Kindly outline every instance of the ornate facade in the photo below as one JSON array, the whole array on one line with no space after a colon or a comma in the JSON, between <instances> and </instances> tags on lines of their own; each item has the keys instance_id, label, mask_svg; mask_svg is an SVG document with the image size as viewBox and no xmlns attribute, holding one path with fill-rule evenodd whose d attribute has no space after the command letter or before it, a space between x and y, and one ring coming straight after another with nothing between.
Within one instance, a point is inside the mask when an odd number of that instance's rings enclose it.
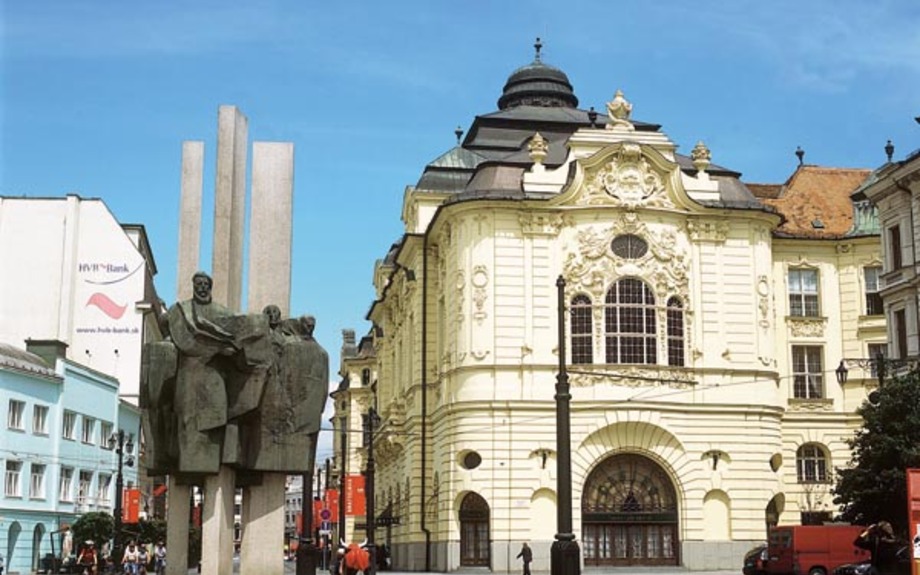
<instances>
[{"instance_id":1,"label":"ornate facade","mask_svg":"<svg viewBox=\"0 0 920 575\"><path fill-rule=\"evenodd\" d=\"M571 443L574 528L584 565L682 565L692 569L735 569L747 549L766 538L767 525L831 519L833 470L850 460L846 440L861 422L854 412L873 382L871 374L852 371L848 382L839 385L833 373L842 357L865 356L885 339L885 317L869 307L881 252L876 228L858 223L850 194L869 172L801 166L785 185L745 185L738 173L712 163L713 153L700 143L685 157L656 125L632 120L632 105L619 90L603 114L580 108L565 74L541 61L537 59L509 76L497 111L477 118L459 145L428 165L417 185L406 190L402 216L406 232L374 270L377 298L369 312L371 353L342 355L346 382L336 394L335 424L360 422L356 414L373 402L382 419L375 438L377 515L386 510L390 525L377 531L377 541L388 543L397 569L451 571L474 565L513 572L522 540L532 544L535 570L549 570L549 551L556 529L556 468L555 385L559 362L558 309L562 309L567 367L571 376ZM800 219L820 192L816 217ZM563 299L557 298L557 278L564 280ZM361 445L350 447L360 465Z\"/></svg>"}]
</instances>

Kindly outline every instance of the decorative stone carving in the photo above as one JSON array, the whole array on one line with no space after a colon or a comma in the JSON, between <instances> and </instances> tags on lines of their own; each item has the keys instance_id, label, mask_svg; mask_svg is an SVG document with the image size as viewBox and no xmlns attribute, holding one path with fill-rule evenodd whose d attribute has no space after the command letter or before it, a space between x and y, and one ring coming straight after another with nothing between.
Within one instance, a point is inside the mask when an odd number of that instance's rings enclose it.
<instances>
[{"instance_id":1,"label":"decorative stone carving","mask_svg":"<svg viewBox=\"0 0 920 575\"><path fill-rule=\"evenodd\" d=\"M689 373L679 368L675 369L664 366L650 365L606 366L603 371L597 370L591 366L580 366L573 366L569 378L570 384L574 387L589 387L599 385L614 385L630 387L667 387L675 389L685 389L698 384Z\"/></svg>"},{"instance_id":2,"label":"decorative stone carving","mask_svg":"<svg viewBox=\"0 0 920 575\"><path fill-rule=\"evenodd\" d=\"M558 235L564 223L562 215L558 213L544 213L522 212L519 215L519 221L522 231L525 236L545 236L554 237Z\"/></svg>"},{"instance_id":3,"label":"decorative stone carving","mask_svg":"<svg viewBox=\"0 0 920 575\"><path fill-rule=\"evenodd\" d=\"M534 162L533 171L543 171L543 167L542 163L548 152L548 143L538 131L532 138L528 146L530 159Z\"/></svg>"},{"instance_id":4,"label":"decorative stone carving","mask_svg":"<svg viewBox=\"0 0 920 575\"><path fill-rule=\"evenodd\" d=\"M708 167L711 163L711 152L702 141L698 141L698 142L691 152L691 157L694 167L700 172L705 172Z\"/></svg>"},{"instance_id":5,"label":"decorative stone carving","mask_svg":"<svg viewBox=\"0 0 920 575\"><path fill-rule=\"evenodd\" d=\"M801 412L825 412L833 410L833 400L824 398L820 399L812 399L790 398L788 407L790 411Z\"/></svg>"},{"instance_id":6,"label":"decorative stone carving","mask_svg":"<svg viewBox=\"0 0 920 575\"><path fill-rule=\"evenodd\" d=\"M769 281L766 275L761 275L758 279L757 287L758 301L758 308L760 312L760 318L759 322L762 327L769 327L769 313L770 309L769 304Z\"/></svg>"},{"instance_id":7,"label":"decorative stone carving","mask_svg":"<svg viewBox=\"0 0 920 575\"><path fill-rule=\"evenodd\" d=\"M485 304L488 298L488 294L486 288L489 282L489 277L485 266L481 265L476 265L473 269L471 280L473 291L472 296L474 305L473 318L481 325L484 319L488 318L488 314L485 310Z\"/></svg>"},{"instance_id":8,"label":"decorative stone carving","mask_svg":"<svg viewBox=\"0 0 920 575\"><path fill-rule=\"evenodd\" d=\"M599 169L586 174L584 189L577 201L581 205L617 205L632 209L640 207L674 207L673 201L667 196L664 176L648 160L642 153L642 149L638 144L626 142L611 155L608 163Z\"/></svg>"},{"instance_id":9,"label":"decorative stone carving","mask_svg":"<svg viewBox=\"0 0 920 575\"><path fill-rule=\"evenodd\" d=\"M696 241L709 241L721 243L725 242L729 231L729 225L727 221L720 220L718 221L710 221L695 219L688 219L686 223L686 230L691 240Z\"/></svg>"},{"instance_id":10,"label":"decorative stone carving","mask_svg":"<svg viewBox=\"0 0 920 575\"><path fill-rule=\"evenodd\" d=\"M566 289L568 298L579 292L591 294L593 301L602 301L606 291L612 281L623 276L641 277L652 284L658 298L663 299L677 294L685 303L685 309L689 309L689 255L678 247L676 234L670 229L654 233L642 222L638 220L635 213L626 213L616 222L605 229L587 227L577 233L577 251L568 253L563 266L563 272L568 284ZM626 232L642 237L649 244L649 250L643 257L627 260L616 256L610 248L613 238Z\"/></svg>"},{"instance_id":11,"label":"decorative stone carving","mask_svg":"<svg viewBox=\"0 0 920 575\"><path fill-rule=\"evenodd\" d=\"M789 316L786 321L793 337L812 337L819 338L824 336L827 320L826 318Z\"/></svg>"},{"instance_id":12,"label":"decorative stone carving","mask_svg":"<svg viewBox=\"0 0 920 575\"><path fill-rule=\"evenodd\" d=\"M608 113L608 122L605 129L616 131L634 131L635 127L629 120L632 109L632 104L626 100L622 91L618 89L615 94L614 99L606 104Z\"/></svg>"},{"instance_id":13,"label":"decorative stone carving","mask_svg":"<svg viewBox=\"0 0 920 575\"><path fill-rule=\"evenodd\" d=\"M458 325L462 324L464 320L464 315L463 311L464 303L465 277L464 269L457 269L454 274L455 296L455 314Z\"/></svg>"},{"instance_id":14,"label":"decorative stone carving","mask_svg":"<svg viewBox=\"0 0 920 575\"><path fill-rule=\"evenodd\" d=\"M469 353L475 360L480 361L484 360L491 353L487 350L476 350Z\"/></svg>"}]
</instances>

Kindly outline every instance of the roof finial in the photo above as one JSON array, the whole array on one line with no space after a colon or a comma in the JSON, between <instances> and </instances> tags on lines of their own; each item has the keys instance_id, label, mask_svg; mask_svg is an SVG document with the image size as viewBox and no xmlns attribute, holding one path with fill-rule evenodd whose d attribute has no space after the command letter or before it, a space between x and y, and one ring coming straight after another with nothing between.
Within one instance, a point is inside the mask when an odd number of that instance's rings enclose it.
<instances>
[{"instance_id":1,"label":"roof finial","mask_svg":"<svg viewBox=\"0 0 920 575\"><path fill-rule=\"evenodd\" d=\"M802 164L803 166L803 159L805 154L804 150L802 150L800 146L797 146L795 153L798 159L800 167Z\"/></svg>"},{"instance_id":2,"label":"roof finial","mask_svg":"<svg viewBox=\"0 0 920 575\"><path fill-rule=\"evenodd\" d=\"M458 125L454 132L457 140L457 141L458 146L461 142L461 138L464 132L460 126Z\"/></svg>"},{"instance_id":3,"label":"roof finial","mask_svg":"<svg viewBox=\"0 0 920 575\"><path fill-rule=\"evenodd\" d=\"M540 53L543 46L540 37L537 37L534 45L535 51L535 62L541 62L541 55Z\"/></svg>"},{"instance_id":4,"label":"roof finial","mask_svg":"<svg viewBox=\"0 0 920 575\"><path fill-rule=\"evenodd\" d=\"M891 141L890 139L889 139L884 149L887 156L887 161L890 163L892 160L893 155L894 151L894 146Z\"/></svg>"}]
</instances>

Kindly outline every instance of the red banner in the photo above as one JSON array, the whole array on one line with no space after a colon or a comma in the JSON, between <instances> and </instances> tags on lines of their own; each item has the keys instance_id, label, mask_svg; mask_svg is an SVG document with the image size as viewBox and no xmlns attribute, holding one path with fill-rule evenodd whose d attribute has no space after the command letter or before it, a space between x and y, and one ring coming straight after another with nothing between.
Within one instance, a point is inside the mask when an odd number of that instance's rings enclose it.
<instances>
[{"instance_id":1,"label":"red banner","mask_svg":"<svg viewBox=\"0 0 920 575\"><path fill-rule=\"evenodd\" d=\"M329 512L329 517L328 521L335 523L339 522L339 490L335 489L327 489L325 495L325 507Z\"/></svg>"},{"instance_id":2,"label":"red banner","mask_svg":"<svg viewBox=\"0 0 920 575\"><path fill-rule=\"evenodd\" d=\"M356 475L348 474L346 478L345 486L346 490L345 507L345 513L346 517L351 516L366 516L365 479L363 475Z\"/></svg>"},{"instance_id":3,"label":"red banner","mask_svg":"<svg viewBox=\"0 0 920 575\"><path fill-rule=\"evenodd\" d=\"M319 500L313 500L313 530L319 529L322 521L321 514L323 507L323 501Z\"/></svg>"},{"instance_id":4,"label":"red banner","mask_svg":"<svg viewBox=\"0 0 920 575\"><path fill-rule=\"evenodd\" d=\"M140 505L140 500L141 498L139 489L123 489L122 508L122 519L123 523L138 523L139 519Z\"/></svg>"},{"instance_id":5,"label":"red banner","mask_svg":"<svg viewBox=\"0 0 920 575\"><path fill-rule=\"evenodd\" d=\"M920 469L906 469L908 508L908 534L909 538L912 543L912 571L913 575L920 575Z\"/></svg>"}]
</instances>

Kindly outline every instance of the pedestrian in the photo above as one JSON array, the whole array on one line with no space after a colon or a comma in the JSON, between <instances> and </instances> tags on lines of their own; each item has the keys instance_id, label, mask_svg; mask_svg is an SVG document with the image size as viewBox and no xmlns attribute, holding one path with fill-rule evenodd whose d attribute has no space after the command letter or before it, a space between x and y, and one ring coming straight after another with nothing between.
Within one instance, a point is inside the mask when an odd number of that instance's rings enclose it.
<instances>
[{"instance_id":1,"label":"pedestrian","mask_svg":"<svg viewBox=\"0 0 920 575\"><path fill-rule=\"evenodd\" d=\"M146 544L142 543L138 544L137 565L137 570L139 575L147 575L147 565L149 561L149 555Z\"/></svg>"},{"instance_id":2,"label":"pedestrian","mask_svg":"<svg viewBox=\"0 0 920 575\"><path fill-rule=\"evenodd\" d=\"M154 551L154 566L156 575L164 575L166 564L166 550L165 543L161 540L157 542Z\"/></svg>"},{"instance_id":3,"label":"pedestrian","mask_svg":"<svg viewBox=\"0 0 920 575\"><path fill-rule=\"evenodd\" d=\"M523 542L521 550L515 558L521 558L523 562L523 575L531 575L530 566L531 561L532 563L532 551L527 542Z\"/></svg>"},{"instance_id":4,"label":"pedestrian","mask_svg":"<svg viewBox=\"0 0 920 575\"><path fill-rule=\"evenodd\" d=\"M877 570L884 571L895 564L897 560L896 554L900 544L893 531L891 524L886 521L880 521L865 529L854 541L854 546L871 551L871 563Z\"/></svg>"},{"instance_id":5,"label":"pedestrian","mask_svg":"<svg viewBox=\"0 0 920 575\"><path fill-rule=\"evenodd\" d=\"M98 561L99 557L92 540L87 540L78 557L77 562L83 569L82 573L85 575L95 575L97 572Z\"/></svg>"},{"instance_id":6,"label":"pedestrian","mask_svg":"<svg viewBox=\"0 0 920 575\"><path fill-rule=\"evenodd\" d=\"M138 550L133 539L128 545L124 552L122 563L124 570L124 572L130 575L138 575Z\"/></svg>"}]
</instances>

